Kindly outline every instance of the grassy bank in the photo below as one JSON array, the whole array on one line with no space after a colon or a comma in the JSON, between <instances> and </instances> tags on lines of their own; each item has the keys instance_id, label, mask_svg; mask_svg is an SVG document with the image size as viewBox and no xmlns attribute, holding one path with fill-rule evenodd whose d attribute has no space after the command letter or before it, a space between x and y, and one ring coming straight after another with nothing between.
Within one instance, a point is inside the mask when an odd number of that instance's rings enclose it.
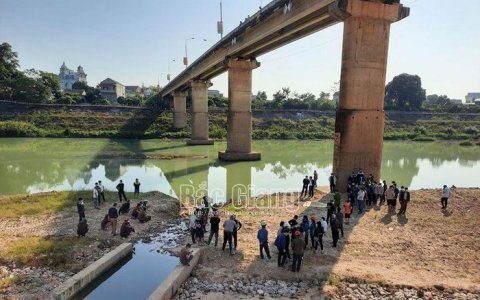
<instances>
[{"instance_id":1,"label":"grassy bank","mask_svg":"<svg viewBox=\"0 0 480 300\"><path fill-rule=\"evenodd\" d=\"M71 137L80 138L84 137L113 138L132 138L136 139L153 138L164 138L173 139L190 137L192 130L188 127L180 131L172 129L173 117L171 113L163 113L159 115L155 112L143 111L124 113L74 112L68 109L54 111L50 110L41 110L26 114L16 115L1 115L0 120L0 137ZM451 116L410 120L390 118L386 121L384 140L411 140L420 141L451 140L474 141L480 139L480 117L466 120ZM334 118L326 116L315 118L294 118L290 116L290 118L253 118L253 139L332 139L334 135ZM210 114L210 137L217 139L226 139L227 117L221 114ZM473 146L477 142L471 142Z\"/></svg>"},{"instance_id":2,"label":"grassy bank","mask_svg":"<svg viewBox=\"0 0 480 300\"><path fill-rule=\"evenodd\" d=\"M83 190L81 191L73 191L51 192L26 195L0 196L0 206L3 208L0 211L0 219L4 219L13 218L21 216L32 216L46 214L54 214L66 208L75 206L79 197L83 198L86 203L92 201L92 190ZM111 199L118 200L118 196L117 192L111 191L106 191L105 194L106 199L112 201ZM133 193L126 192L127 197L133 199ZM140 197L144 197L148 193L140 193Z\"/></svg>"}]
</instances>

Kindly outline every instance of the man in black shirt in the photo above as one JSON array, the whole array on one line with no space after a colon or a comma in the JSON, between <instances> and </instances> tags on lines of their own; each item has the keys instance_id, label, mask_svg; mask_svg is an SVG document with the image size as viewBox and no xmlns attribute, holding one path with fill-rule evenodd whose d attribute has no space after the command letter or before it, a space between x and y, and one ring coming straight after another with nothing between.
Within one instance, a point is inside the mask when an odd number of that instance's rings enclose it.
<instances>
[{"instance_id":1,"label":"man in black shirt","mask_svg":"<svg viewBox=\"0 0 480 300\"><path fill-rule=\"evenodd\" d=\"M303 184L302 191L300 197L302 197L305 192L305 196L307 195L308 191L308 186L310 182L310 179L309 181L308 176L305 176L304 180L303 178Z\"/></svg>"},{"instance_id":2,"label":"man in black shirt","mask_svg":"<svg viewBox=\"0 0 480 300\"><path fill-rule=\"evenodd\" d=\"M298 216L299 215L295 215L289 222L288 220L288 225L289 223L290 227L296 227L294 226L298 225L298 220L297 222Z\"/></svg>"},{"instance_id":3,"label":"man in black shirt","mask_svg":"<svg viewBox=\"0 0 480 300\"><path fill-rule=\"evenodd\" d=\"M331 217L335 210L334 200L332 200L328 203L327 204L327 219L326 221L328 224Z\"/></svg>"},{"instance_id":4,"label":"man in black shirt","mask_svg":"<svg viewBox=\"0 0 480 300\"><path fill-rule=\"evenodd\" d=\"M119 201L122 202L122 195L123 197L127 202L127 198L124 190L124 184L122 180L120 180L120 183L116 186L117 192L118 190Z\"/></svg>"},{"instance_id":5,"label":"man in black shirt","mask_svg":"<svg viewBox=\"0 0 480 300\"><path fill-rule=\"evenodd\" d=\"M209 246L214 235L215 237L215 247L217 246L218 242L219 229L220 219L218 216L218 212L216 211L213 212L214 216L210 218L210 232L207 244Z\"/></svg>"},{"instance_id":6,"label":"man in black shirt","mask_svg":"<svg viewBox=\"0 0 480 300\"><path fill-rule=\"evenodd\" d=\"M116 236L117 234L116 235L117 220L118 218L117 203L115 203L112 205L114 206L109 209L108 214L109 219L112 225L112 235Z\"/></svg>"}]
</instances>

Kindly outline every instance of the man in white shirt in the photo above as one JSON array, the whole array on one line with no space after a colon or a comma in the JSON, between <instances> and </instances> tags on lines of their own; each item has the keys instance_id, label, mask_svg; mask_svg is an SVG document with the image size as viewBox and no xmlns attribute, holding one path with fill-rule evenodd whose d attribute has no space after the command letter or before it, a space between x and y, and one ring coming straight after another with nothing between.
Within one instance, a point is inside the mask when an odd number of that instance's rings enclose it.
<instances>
[{"instance_id":1,"label":"man in white shirt","mask_svg":"<svg viewBox=\"0 0 480 300\"><path fill-rule=\"evenodd\" d=\"M189 225L190 231L191 231L192 243L196 243L195 232L196 234L196 223L197 217L195 213L193 213L190 219ZM198 210L197 208L196 212Z\"/></svg>"},{"instance_id":2,"label":"man in white shirt","mask_svg":"<svg viewBox=\"0 0 480 300\"><path fill-rule=\"evenodd\" d=\"M321 226L322 226L324 230L324 234L328 233L327 232L327 230L328 226L326 221L324 217L322 217L321 220Z\"/></svg>"},{"instance_id":3,"label":"man in white shirt","mask_svg":"<svg viewBox=\"0 0 480 300\"><path fill-rule=\"evenodd\" d=\"M446 209L447 208L448 200L450 193L450 188L447 187L447 185L444 185L443 188L443 197L441 199L442 209Z\"/></svg>"},{"instance_id":4,"label":"man in white shirt","mask_svg":"<svg viewBox=\"0 0 480 300\"><path fill-rule=\"evenodd\" d=\"M98 195L99 201L99 202L103 199L104 202L106 202L105 197L104 191L104 187L101 181L98 181L99 193L99 197Z\"/></svg>"},{"instance_id":5,"label":"man in white shirt","mask_svg":"<svg viewBox=\"0 0 480 300\"><path fill-rule=\"evenodd\" d=\"M98 183L95 183L95 188L94 186L93 191L94 207L97 209L99 209L98 191L99 191Z\"/></svg>"},{"instance_id":6,"label":"man in white shirt","mask_svg":"<svg viewBox=\"0 0 480 300\"><path fill-rule=\"evenodd\" d=\"M363 213L364 203L365 193L364 188L361 188L358 192L357 197L358 211L360 214Z\"/></svg>"}]
</instances>

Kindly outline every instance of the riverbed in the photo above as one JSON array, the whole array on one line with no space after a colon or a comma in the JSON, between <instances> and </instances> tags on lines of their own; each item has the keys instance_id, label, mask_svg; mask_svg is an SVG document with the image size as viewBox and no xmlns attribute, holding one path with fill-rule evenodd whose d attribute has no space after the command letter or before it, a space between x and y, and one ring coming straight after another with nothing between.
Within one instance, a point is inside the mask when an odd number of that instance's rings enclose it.
<instances>
[{"instance_id":1,"label":"riverbed","mask_svg":"<svg viewBox=\"0 0 480 300\"><path fill-rule=\"evenodd\" d=\"M319 185L327 185L327 179L332 169L333 141L254 141L253 149L262 153L262 161L228 163L217 160L218 151L226 149L226 142L217 142L212 146L187 146L184 141L148 140L14 138L0 140L0 194L7 195L32 193L56 190L77 190L93 188L95 182L101 180L106 189L114 190L120 179L125 182L127 191L133 191L133 181L137 178L141 181L141 191L160 191L168 195L182 198L206 194L216 202L224 202L236 191L244 189L247 196L252 196L280 191L298 190L305 175L312 175L315 169L319 175ZM395 180L398 184L407 186L411 189L438 188L445 184L460 187L479 187L480 152L478 147L460 147L457 142L409 142L385 141L381 176L388 181ZM136 155L161 155L189 156L187 158L167 159L130 159Z\"/></svg>"}]
</instances>

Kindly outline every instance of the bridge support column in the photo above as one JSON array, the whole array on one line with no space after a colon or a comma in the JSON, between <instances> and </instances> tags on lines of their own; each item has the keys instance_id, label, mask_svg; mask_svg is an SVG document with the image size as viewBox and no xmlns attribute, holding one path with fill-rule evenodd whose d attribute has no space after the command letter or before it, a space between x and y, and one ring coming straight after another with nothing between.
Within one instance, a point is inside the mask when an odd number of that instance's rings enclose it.
<instances>
[{"instance_id":1,"label":"bridge support column","mask_svg":"<svg viewBox=\"0 0 480 300\"><path fill-rule=\"evenodd\" d=\"M378 180L380 179L385 115L383 108L390 29L390 25L408 15L407 9L398 4L383 4L379 2L372 2L356 0L338 1L333 5L338 5L336 15L344 17L344 33L339 108L336 115L333 171L338 177L337 186L340 191L346 191L348 175L361 168L366 175L371 173Z\"/></svg>"},{"instance_id":2,"label":"bridge support column","mask_svg":"<svg viewBox=\"0 0 480 300\"><path fill-rule=\"evenodd\" d=\"M186 104L186 93L182 92L173 92L172 95L173 95L174 107L174 128L181 129L185 128L187 123Z\"/></svg>"},{"instance_id":3,"label":"bridge support column","mask_svg":"<svg viewBox=\"0 0 480 300\"><path fill-rule=\"evenodd\" d=\"M251 108L252 86L252 70L256 68L260 65L256 60L242 60L229 60L227 63L228 69L229 107L227 119L227 147L226 151L220 151L218 156L220 160L229 161L252 161L261 159L261 154L257 152L252 152L252 113Z\"/></svg>"},{"instance_id":4,"label":"bridge support column","mask_svg":"<svg viewBox=\"0 0 480 300\"><path fill-rule=\"evenodd\" d=\"M211 85L210 81L200 80L191 80L192 96L192 136L190 140L186 140L188 145L213 145L214 141L211 139L209 139L209 130L208 107L208 89Z\"/></svg>"}]
</instances>

